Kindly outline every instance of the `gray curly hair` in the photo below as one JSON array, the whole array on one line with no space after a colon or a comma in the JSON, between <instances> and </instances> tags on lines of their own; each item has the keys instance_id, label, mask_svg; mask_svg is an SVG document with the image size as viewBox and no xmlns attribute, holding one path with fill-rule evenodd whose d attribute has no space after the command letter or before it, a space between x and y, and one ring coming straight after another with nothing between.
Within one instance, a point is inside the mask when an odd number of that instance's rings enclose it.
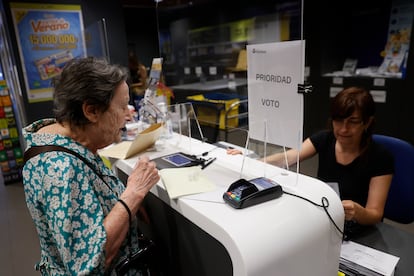
<instances>
[{"instance_id":1,"label":"gray curly hair","mask_svg":"<svg viewBox=\"0 0 414 276\"><path fill-rule=\"evenodd\" d=\"M126 81L128 77L128 71L122 66L109 64L106 60L92 57L74 59L70 61L65 65L61 74L52 80L52 84L54 88L54 107L53 112L58 123L67 122L72 126L77 126L81 127L89 124L89 120L84 116L82 108L83 103L94 105L103 112L107 110L114 95L115 90L122 81Z\"/></svg>"}]
</instances>

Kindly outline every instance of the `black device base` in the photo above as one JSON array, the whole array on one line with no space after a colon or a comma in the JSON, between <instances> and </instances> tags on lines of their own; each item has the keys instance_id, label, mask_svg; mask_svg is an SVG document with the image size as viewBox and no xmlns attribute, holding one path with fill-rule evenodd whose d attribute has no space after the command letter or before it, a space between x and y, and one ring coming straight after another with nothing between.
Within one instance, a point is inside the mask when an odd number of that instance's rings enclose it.
<instances>
[{"instance_id":1,"label":"black device base","mask_svg":"<svg viewBox=\"0 0 414 276\"><path fill-rule=\"evenodd\" d=\"M272 180L264 177L259 177L249 181L245 179L240 179L232 183L228 189L223 195L224 201L234 208L239 209L245 208L251 206L274 199L280 197L283 193L282 187L279 184Z\"/></svg>"}]
</instances>

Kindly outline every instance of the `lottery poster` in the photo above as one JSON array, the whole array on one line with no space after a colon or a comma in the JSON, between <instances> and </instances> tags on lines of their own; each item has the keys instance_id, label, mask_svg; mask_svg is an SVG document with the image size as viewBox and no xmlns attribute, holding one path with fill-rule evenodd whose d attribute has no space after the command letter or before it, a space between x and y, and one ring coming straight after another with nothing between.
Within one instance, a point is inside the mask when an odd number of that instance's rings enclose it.
<instances>
[{"instance_id":1,"label":"lottery poster","mask_svg":"<svg viewBox=\"0 0 414 276\"><path fill-rule=\"evenodd\" d=\"M10 3L10 4L21 62L24 73L24 77L28 95L27 96L29 103L52 100L53 96L53 89L51 86L51 79L60 73L65 64L71 59L79 57L84 57L86 54L82 16L80 5L41 4L27 3Z\"/></svg>"}]
</instances>

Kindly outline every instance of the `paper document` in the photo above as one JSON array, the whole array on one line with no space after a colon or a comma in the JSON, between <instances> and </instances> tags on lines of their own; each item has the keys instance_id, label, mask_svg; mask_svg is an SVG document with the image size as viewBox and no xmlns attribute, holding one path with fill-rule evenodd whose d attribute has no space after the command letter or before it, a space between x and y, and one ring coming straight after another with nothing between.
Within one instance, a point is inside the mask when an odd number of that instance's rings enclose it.
<instances>
[{"instance_id":1,"label":"paper document","mask_svg":"<svg viewBox=\"0 0 414 276\"><path fill-rule=\"evenodd\" d=\"M378 250L351 241L343 242L341 247L340 260L340 264L344 265L346 268L350 268L357 271L363 275L380 275L389 276L393 275L396 266L400 258Z\"/></svg>"},{"instance_id":2,"label":"paper document","mask_svg":"<svg viewBox=\"0 0 414 276\"><path fill-rule=\"evenodd\" d=\"M158 123L152 125L146 129L139 133L133 141L124 141L117 144L113 146L100 150L99 153L102 156L115 158L120 159L126 159L131 157L139 153L152 146L157 140L161 134L163 130L162 123Z\"/></svg>"},{"instance_id":3,"label":"paper document","mask_svg":"<svg viewBox=\"0 0 414 276\"><path fill-rule=\"evenodd\" d=\"M204 174L200 166L191 166L193 167L175 168L169 168L163 169L159 171L161 178L164 184L170 198L173 199L185 195L200 193L211 191L216 188L215 184L210 181Z\"/></svg>"}]
</instances>

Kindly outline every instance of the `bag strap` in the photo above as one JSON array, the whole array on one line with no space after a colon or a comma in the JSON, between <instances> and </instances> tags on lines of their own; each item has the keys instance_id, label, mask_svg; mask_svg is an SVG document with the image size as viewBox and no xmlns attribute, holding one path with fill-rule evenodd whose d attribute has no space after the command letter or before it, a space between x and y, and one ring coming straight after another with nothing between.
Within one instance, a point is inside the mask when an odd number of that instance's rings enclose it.
<instances>
[{"instance_id":1,"label":"bag strap","mask_svg":"<svg viewBox=\"0 0 414 276\"><path fill-rule=\"evenodd\" d=\"M35 156L39 154L44 152L59 151L63 151L71 154L74 155L84 161L85 158L78 153L71 150L62 146L54 145L45 145L41 146L33 146L24 152L24 164L30 159Z\"/></svg>"},{"instance_id":2,"label":"bag strap","mask_svg":"<svg viewBox=\"0 0 414 276\"><path fill-rule=\"evenodd\" d=\"M28 160L37 155L44 152L59 151L66 152L75 156L84 162L93 171L106 185L106 181L103 178L103 177L95 168L91 162L84 157L78 153L62 146L54 145L44 145L42 146L33 146L28 149L24 152L24 158L23 156L24 164L23 162L24 166Z\"/></svg>"}]
</instances>

